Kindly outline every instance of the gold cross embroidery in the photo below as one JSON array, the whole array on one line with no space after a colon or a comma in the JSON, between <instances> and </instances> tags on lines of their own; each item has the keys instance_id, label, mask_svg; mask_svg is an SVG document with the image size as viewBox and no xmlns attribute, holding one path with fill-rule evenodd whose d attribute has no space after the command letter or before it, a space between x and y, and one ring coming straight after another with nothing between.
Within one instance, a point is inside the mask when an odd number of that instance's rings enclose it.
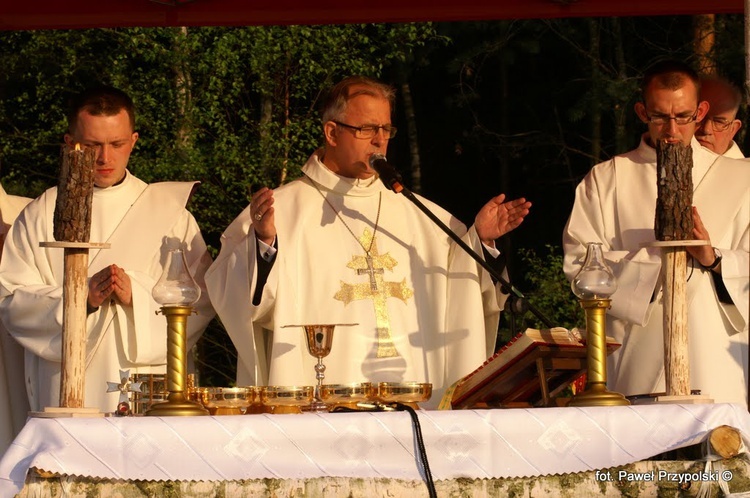
<instances>
[{"instance_id":1,"label":"gold cross embroidery","mask_svg":"<svg viewBox=\"0 0 750 498\"><path fill-rule=\"evenodd\" d=\"M413 294L413 290L406 287L406 278L400 282L389 282L384 280L384 270L392 271L398 262L388 254L380 255L375 242L373 233L366 228L360 240L362 247L371 247L369 255L361 256L354 256L346 266L357 271L358 275L369 274L369 283L348 284L342 281L340 290L334 295L334 299L341 301L346 305L355 300L372 299L375 310L378 344L376 358L395 357L400 356L392 341L389 318L386 304L389 297L399 298L406 303Z\"/></svg>"}]
</instances>

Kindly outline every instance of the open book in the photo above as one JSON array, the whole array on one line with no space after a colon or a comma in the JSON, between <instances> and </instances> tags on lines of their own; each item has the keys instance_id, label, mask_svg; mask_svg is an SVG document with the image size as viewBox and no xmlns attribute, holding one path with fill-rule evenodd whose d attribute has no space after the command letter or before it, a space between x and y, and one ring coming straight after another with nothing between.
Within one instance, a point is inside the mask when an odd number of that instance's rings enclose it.
<instances>
[{"instance_id":1,"label":"open book","mask_svg":"<svg viewBox=\"0 0 750 498\"><path fill-rule=\"evenodd\" d=\"M586 370L587 347L577 330L570 331L564 328L558 327L544 330L528 329L517 336L475 370L460 380L445 393L443 406L447 408L447 401L454 409L488 407L549 406L552 399ZM609 355L621 346L607 336L607 349Z\"/></svg>"}]
</instances>

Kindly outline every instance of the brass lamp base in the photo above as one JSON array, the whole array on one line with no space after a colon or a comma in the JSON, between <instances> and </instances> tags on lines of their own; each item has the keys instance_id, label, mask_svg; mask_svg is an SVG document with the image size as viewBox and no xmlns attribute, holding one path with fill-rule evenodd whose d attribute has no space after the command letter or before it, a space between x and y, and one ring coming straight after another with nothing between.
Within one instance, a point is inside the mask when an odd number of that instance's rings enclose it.
<instances>
[{"instance_id":1,"label":"brass lamp base","mask_svg":"<svg viewBox=\"0 0 750 498\"><path fill-rule=\"evenodd\" d=\"M187 318L193 311L192 306L180 305L165 306L159 311L167 317L167 388L169 392L167 401L155 404L145 412L145 416L202 416L209 415L208 411L202 406L187 399L186 394L186 367L187 345L186 336Z\"/></svg>"},{"instance_id":2,"label":"brass lamp base","mask_svg":"<svg viewBox=\"0 0 750 498\"><path fill-rule=\"evenodd\" d=\"M608 391L606 387L603 383L596 383L592 385L587 385L587 388L581 393L574 396L566 406L573 407L608 406L627 406L631 403L620 393Z\"/></svg>"},{"instance_id":3,"label":"brass lamp base","mask_svg":"<svg viewBox=\"0 0 750 498\"><path fill-rule=\"evenodd\" d=\"M188 400L182 392L170 392L167 401L153 404L151 408L145 412L145 416L202 416L209 415L209 411L199 404Z\"/></svg>"}]
</instances>

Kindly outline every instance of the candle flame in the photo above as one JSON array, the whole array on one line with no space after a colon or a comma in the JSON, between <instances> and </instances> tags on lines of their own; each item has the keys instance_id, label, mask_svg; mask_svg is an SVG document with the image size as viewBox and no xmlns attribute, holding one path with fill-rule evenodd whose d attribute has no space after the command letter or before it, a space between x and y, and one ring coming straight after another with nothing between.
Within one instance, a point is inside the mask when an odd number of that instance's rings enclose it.
<instances>
[{"instance_id":1,"label":"candle flame","mask_svg":"<svg viewBox=\"0 0 750 498\"><path fill-rule=\"evenodd\" d=\"M75 146L75 151L80 151L81 149L80 143L76 143Z\"/></svg>"}]
</instances>

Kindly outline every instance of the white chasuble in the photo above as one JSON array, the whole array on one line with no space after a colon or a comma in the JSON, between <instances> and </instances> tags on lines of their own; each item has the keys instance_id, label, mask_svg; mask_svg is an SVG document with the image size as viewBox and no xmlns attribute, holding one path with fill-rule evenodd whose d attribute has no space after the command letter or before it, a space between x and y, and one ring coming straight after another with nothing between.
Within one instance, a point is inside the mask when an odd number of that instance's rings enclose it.
<instances>
[{"instance_id":1,"label":"white chasuble","mask_svg":"<svg viewBox=\"0 0 750 498\"><path fill-rule=\"evenodd\" d=\"M8 333L0 322L0 458L25 423L29 408L23 378L23 349ZM10 227L20 212L32 199L7 194L0 184L0 238L4 239Z\"/></svg>"},{"instance_id":2,"label":"white chasuble","mask_svg":"<svg viewBox=\"0 0 750 498\"><path fill-rule=\"evenodd\" d=\"M656 196L656 152L642 140L639 148L594 167L576 189L576 201L564 233L565 271L570 280L580 270L587 242L602 242L606 258L617 278L618 290L612 297L612 306L608 313L607 332L624 345L608 361L609 387L626 395L664 392L663 343L663 312L660 276L661 262L659 249L643 247L655 240L654 227ZM690 386L720 402L747 404L748 334L748 307L750 195L750 168L747 162L718 156L703 148L693 138L693 201L710 235L712 244L722 252L721 278L734 304L719 303L711 274L689 260L687 282L690 377Z\"/></svg>"},{"instance_id":3,"label":"white chasuble","mask_svg":"<svg viewBox=\"0 0 750 498\"><path fill-rule=\"evenodd\" d=\"M387 190L379 179L352 180L336 176L321 163L316 152L303 168L305 176L274 191L278 252L258 305L252 305L256 274L256 244L248 207L223 234L221 253L205 276L211 299L239 352L238 384L315 385L315 359L308 354L302 328L284 325L319 324L357 324L335 328L331 354L325 358L325 383L421 381L433 383L434 394L428 407L437 405L445 388L480 365L492 351L502 299L487 273L405 197ZM422 202L481 255L481 245L474 229L467 230L458 220L432 202Z\"/></svg>"},{"instance_id":4,"label":"white chasuble","mask_svg":"<svg viewBox=\"0 0 750 498\"><path fill-rule=\"evenodd\" d=\"M195 220L184 208L193 183L169 183L148 185L128 173L123 183L104 189L94 189L90 242L110 242L111 248L90 251L88 278L111 263L124 268L131 281L132 305L124 306L113 298L87 317L85 404L109 413L116 408L119 393L106 393L107 381L119 381L119 370L128 370L132 373L163 373L166 369L166 319L154 313L161 307L151 296L152 288L161 275L168 251L180 247L185 251L189 269L198 283L203 287L203 276L211 261ZM53 219L57 188L51 188L31 203L21 214L9 233L4 256L0 264L0 318L13 336L26 349L24 377L32 411L59 405L62 317L63 254L61 249L39 247L40 242L53 241ZM188 346L192 347L214 314L205 292L195 307L199 313L188 320Z\"/></svg>"}]
</instances>

